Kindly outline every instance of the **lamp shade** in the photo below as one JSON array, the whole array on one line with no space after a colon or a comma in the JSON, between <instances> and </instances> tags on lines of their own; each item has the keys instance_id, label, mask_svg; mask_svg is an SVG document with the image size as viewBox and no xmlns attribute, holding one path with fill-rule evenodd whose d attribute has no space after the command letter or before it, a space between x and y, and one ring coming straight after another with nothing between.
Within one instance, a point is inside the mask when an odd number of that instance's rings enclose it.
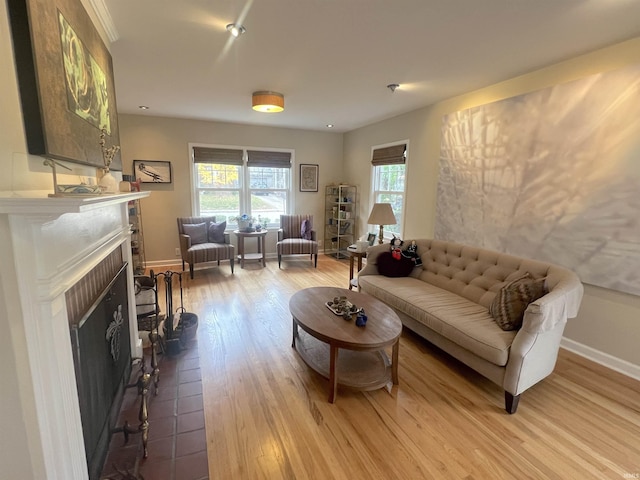
<instances>
[{"instance_id":1,"label":"lamp shade","mask_svg":"<svg viewBox=\"0 0 640 480\"><path fill-rule=\"evenodd\" d=\"M395 216L392 209L391 204L387 203L375 203L372 209L368 219L368 224L373 225L393 225L397 223Z\"/></svg>"},{"instance_id":2,"label":"lamp shade","mask_svg":"<svg viewBox=\"0 0 640 480\"><path fill-rule=\"evenodd\" d=\"M259 91L252 94L252 108L258 112L273 113L282 112L284 109L284 96L280 93L268 91Z\"/></svg>"}]
</instances>

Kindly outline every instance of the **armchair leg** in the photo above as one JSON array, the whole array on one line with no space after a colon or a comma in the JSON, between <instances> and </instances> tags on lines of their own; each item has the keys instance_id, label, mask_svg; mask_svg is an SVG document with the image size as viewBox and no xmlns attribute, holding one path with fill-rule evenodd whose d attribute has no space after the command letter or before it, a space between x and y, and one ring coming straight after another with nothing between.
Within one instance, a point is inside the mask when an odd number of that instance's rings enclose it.
<instances>
[{"instance_id":1,"label":"armchair leg","mask_svg":"<svg viewBox=\"0 0 640 480\"><path fill-rule=\"evenodd\" d=\"M182 271L186 270L185 269L185 262L186 261L182 260Z\"/></svg>"},{"instance_id":2,"label":"armchair leg","mask_svg":"<svg viewBox=\"0 0 640 480\"><path fill-rule=\"evenodd\" d=\"M230 264L231 272L233 275L234 271L234 259L232 258L230 258Z\"/></svg>"},{"instance_id":3,"label":"armchair leg","mask_svg":"<svg viewBox=\"0 0 640 480\"><path fill-rule=\"evenodd\" d=\"M194 279L194 265L191 263L189 263L190 278L193 279Z\"/></svg>"},{"instance_id":4,"label":"armchair leg","mask_svg":"<svg viewBox=\"0 0 640 480\"><path fill-rule=\"evenodd\" d=\"M318 268L317 267L318 254L316 252L315 257L314 264L314 268Z\"/></svg>"},{"instance_id":5,"label":"armchair leg","mask_svg":"<svg viewBox=\"0 0 640 480\"><path fill-rule=\"evenodd\" d=\"M519 403L520 395L515 395L515 396L510 393L506 391L505 392L505 410L510 414L515 414Z\"/></svg>"},{"instance_id":6,"label":"armchair leg","mask_svg":"<svg viewBox=\"0 0 640 480\"><path fill-rule=\"evenodd\" d=\"M280 254L278 254L278 267L281 268L281 261L282 255Z\"/></svg>"}]
</instances>

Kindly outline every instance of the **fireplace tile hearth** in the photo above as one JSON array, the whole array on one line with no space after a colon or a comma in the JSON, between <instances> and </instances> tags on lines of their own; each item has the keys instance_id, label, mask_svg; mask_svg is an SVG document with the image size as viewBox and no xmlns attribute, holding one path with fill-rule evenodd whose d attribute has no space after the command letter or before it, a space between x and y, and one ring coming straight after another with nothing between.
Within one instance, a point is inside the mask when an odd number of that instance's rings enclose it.
<instances>
[{"instance_id":1,"label":"fireplace tile hearth","mask_svg":"<svg viewBox=\"0 0 640 480\"><path fill-rule=\"evenodd\" d=\"M162 355L158 355L159 361L160 377L158 395L153 396L153 387L148 397L149 425L148 458L142 459L142 441L139 434L130 436L128 444L124 444L123 434L113 434L101 478L117 480L128 479L121 474L136 472L146 480L209 480L200 366L197 341L193 340L188 349L173 357ZM127 419L131 425L137 425L140 401L135 388L130 388L125 392L118 422L119 427ZM132 373L131 383L135 382L140 370L134 366ZM150 352L145 350L146 363L150 366Z\"/></svg>"}]
</instances>

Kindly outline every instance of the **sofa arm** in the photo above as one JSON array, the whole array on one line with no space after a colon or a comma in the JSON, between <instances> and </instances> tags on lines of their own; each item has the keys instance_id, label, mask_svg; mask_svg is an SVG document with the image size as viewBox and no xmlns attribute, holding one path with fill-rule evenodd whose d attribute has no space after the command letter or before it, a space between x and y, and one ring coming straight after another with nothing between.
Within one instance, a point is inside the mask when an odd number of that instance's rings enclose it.
<instances>
[{"instance_id":1,"label":"sofa arm","mask_svg":"<svg viewBox=\"0 0 640 480\"><path fill-rule=\"evenodd\" d=\"M549 293L529 304L525 312L523 320L522 330L532 333L538 333L553 330L560 324L565 324L568 318L573 318L577 316L584 290L585 289L575 273L567 271L564 277L554 286Z\"/></svg>"},{"instance_id":2,"label":"sofa arm","mask_svg":"<svg viewBox=\"0 0 640 480\"><path fill-rule=\"evenodd\" d=\"M514 395L518 395L553 372L557 359L565 323L558 323L553 329L543 332L531 333L521 329L516 336L510 348L509 358L506 367L503 383L504 390Z\"/></svg>"}]
</instances>

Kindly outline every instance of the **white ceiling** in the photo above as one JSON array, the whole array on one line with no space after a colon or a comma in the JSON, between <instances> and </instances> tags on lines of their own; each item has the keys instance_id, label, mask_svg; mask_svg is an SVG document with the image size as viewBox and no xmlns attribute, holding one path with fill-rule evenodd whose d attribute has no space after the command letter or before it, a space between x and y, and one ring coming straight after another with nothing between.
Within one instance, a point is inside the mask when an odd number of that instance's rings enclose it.
<instances>
[{"instance_id":1,"label":"white ceiling","mask_svg":"<svg viewBox=\"0 0 640 480\"><path fill-rule=\"evenodd\" d=\"M118 37L112 44L118 112L321 130L329 123L336 125L333 131L347 131L546 66L559 61L640 35L640 0L104 0ZM285 111L277 114L255 113L251 108L251 93L258 90L274 90L285 95ZM248 32L234 40L224 27L233 21L243 24ZM393 93L385 87L392 82L402 85ZM151 109L141 112L138 105L148 105Z\"/></svg>"}]
</instances>

